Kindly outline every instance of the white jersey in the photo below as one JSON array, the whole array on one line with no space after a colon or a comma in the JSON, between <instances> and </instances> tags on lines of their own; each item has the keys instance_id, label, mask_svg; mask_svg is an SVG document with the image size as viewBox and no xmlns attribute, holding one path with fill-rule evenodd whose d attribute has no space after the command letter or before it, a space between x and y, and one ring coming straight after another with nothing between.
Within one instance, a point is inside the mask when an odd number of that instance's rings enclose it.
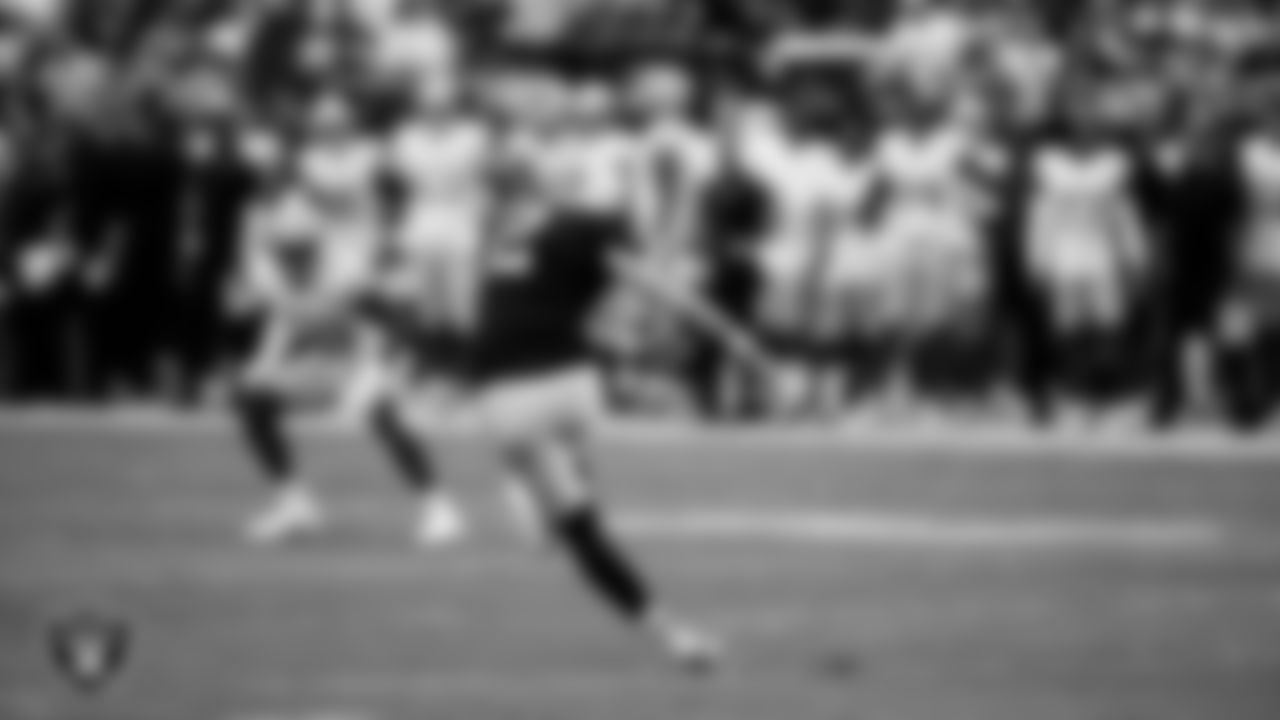
<instances>
[{"instance_id":1,"label":"white jersey","mask_svg":"<svg viewBox=\"0 0 1280 720\"><path fill-rule=\"evenodd\" d=\"M925 135L891 131L880 138L873 153L873 162L878 182L884 190L884 202L878 230L885 239L907 258L946 257L977 259L981 247L979 221L982 209L978 202L981 196L970 166L976 149L969 135L955 130L938 130Z\"/></svg>"},{"instance_id":2,"label":"white jersey","mask_svg":"<svg viewBox=\"0 0 1280 720\"><path fill-rule=\"evenodd\" d=\"M492 137L487 125L477 120L460 118L444 122L409 122L397 129L390 138L387 150L389 173L404 187L405 207L401 222L400 241L408 246L479 242L480 227L489 205L489 174L492 158Z\"/></svg>"},{"instance_id":3,"label":"white jersey","mask_svg":"<svg viewBox=\"0 0 1280 720\"><path fill-rule=\"evenodd\" d=\"M1248 266L1265 270L1268 274L1280 273L1280 140L1258 137L1246 141L1242 147L1240 160L1248 205L1245 229L1245 262Z\"/></svg>"},{"instance_id":4,"label":"white jersey","mask_svg":"<svg viewBox=\"0 0 1280 720\"><path fill-rule=\"evenodd\" d=\"M854 217L871 184L871 176L867 167L853 162L836 145L826 142L796 142L775 157L776 165L768 170L762 178L773 202L775 221L770 234L775 241L808 243L820 239L827 229L839 229Z\"/></svg>"},{"instance_id":5,"label":"white jersey","mask_svg":"<svg viewBox=\"0 0 1280 720\"><path fill-rule=\"evenodd\" d=\"M377 144L359 139L340 142L315 144L301 148L297 159L297 180L301 187L314 198L316 211L322 214L330 228L348 229L373 222L378 214L378 182L383 169L383 156Z\"/></svg>"},{"instance_id":6,"label":"white jersey","mask_svg":"<svg viewBox=\"0 0 1280 720\"><path fill-rule=\"evenodd\" d=\"M886 212L891 216L908 216L915 220L930 217L950 221L969 221L973 216L974 179L968 175L968 165L973 149L967 136L959 132L941 130L922 135L890 131L880 139L874 151L874 162L877 173L888 191Z\"/></svg>"},{"instance_id":7,"label":"white jersey","mask_svg":"<svg viewBox=\"0 0 1280 720\"><path fill-rule=\"evenodd\" d=\"M848 237L871 186L872 177L867 166L853 161L832 143L817 141L802 142L792 141L774 150L771 163L756 168L772 202L773 222L763 247L765 265L774 273L786 275L800 272L814 261L824 242L845 242Z\"/></svg>"},{"instance_id":8,"label":"white jersey","mask_svg":"<svg viewBox=\"0 0 1280 720\"><path fill-rule=\"evenodd\" d=\"M1064 149L1049 147L1034 155L1032 168L1034 189L1031 197L1028 233L1030 258L1034 265L1057 274L1070 273L1095 276L1111 272L1122 259L1124 249L1132 240L1130 184L1134 170L1126 155L1114 148L1090 153L1074 153Z\"/></svg>"},{"instance_id":9,"label":"white jersey","mask_svg":"<svg viewBox=\"0 0 1280 720\"><path fill-rule=\"evenodd\" d=\"M698 126L681 121L659 123L640 129L635 138L642 207L641 212L646 232L681 242L690 241L689 237L668 237L685 235L694 231L693 227L673 227L672 223L692 223L695 203L703 196L718 168L718 153L710 136Z\"/></svg>"},{"instance_id":10,"label":"white jersey","mask_svg":"<svg viewBox=\"0 0 1280 720\"><path fill-rule=\"evenodd\" d=\"M254 208L247 217L246 278L249 291L274 314L301 315L324 314L330 306L344 302L367 280L374 247L363 238L333 232L325 212L311 196L293 194L286 197Z\"/></svg>"},{"instance_id":11,"label":"white jersey","mask_svg":"<svg viewBox=\"0 0 1280 720\"><path fill-rule=\"evenodd\" d=\"M381 214L378 185L383 169L383 158L378 144L360 139L332 143L318 143L302 149L297 159L299 190L309 198L300 202L307 206L288 212L312 215L321 275L316 280L326 286L350 285L363 281L372 272L380 238L379 230Z\"/></svg>"}]
</instances>

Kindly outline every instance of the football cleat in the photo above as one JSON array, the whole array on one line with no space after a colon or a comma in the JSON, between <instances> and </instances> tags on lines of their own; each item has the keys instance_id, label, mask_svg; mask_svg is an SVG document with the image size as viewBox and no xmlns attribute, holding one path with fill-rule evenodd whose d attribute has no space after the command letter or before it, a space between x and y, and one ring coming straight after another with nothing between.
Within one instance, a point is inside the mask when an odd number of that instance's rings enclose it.
<instances>
[{"instance_id":1,"label":"football cleat","mask_svg":"<svg viewBox=\"0 0 1280 720\"><path fill-rule=\"evenodd\" d=\"M427 548L439 548L453 545L463 540L469 532L469 522L465 513L455 500L445 495L434 495L424 501L420 510L415 533L418 543Z\"/></svg>"},{"instance_id":2,"label":"football cleat","mask_svg":"<svg viewBox=\"0 0 1280 720\"><path fill-rule=\"evenodd\" d=\"M303 534L319 530L325 523L324 514L320 504L311 491L303 486L285 489L262 511L250 521L246 534L251 543L261 545L271 545L283 542Z\"/></svg>"},{"instance_id":3,"label":"football cleat","mask_svg":"<svg viewBox=\"0 0 1280 720\"><path fill-rule=\"evenodd\" d=\"M664 626L660 632L664 648L670 657L684 669L690 672L701 674L714 671L723 663L726 653L726 648L721 640L708 632L686 624L675 623Z\"/></svg>"}]
</instances>

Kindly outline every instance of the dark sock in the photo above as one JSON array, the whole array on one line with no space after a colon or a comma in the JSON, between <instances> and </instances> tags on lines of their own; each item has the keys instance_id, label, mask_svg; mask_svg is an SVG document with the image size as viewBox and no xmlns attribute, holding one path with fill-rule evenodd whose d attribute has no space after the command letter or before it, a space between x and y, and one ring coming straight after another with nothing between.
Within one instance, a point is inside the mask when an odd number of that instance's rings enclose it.
<instances>
[{"instance_id":1,"label":"dark sock","mask_svg":"<svg viewBox=\"0 0 1280 720\"><path fill-rule=\"evenodd\" d=\"M384 405L375 409L371 417L371 429L375 437L387 453L398 474L414 492L425 493L434 487L435 474L431 456L422 443L420 443L395 409L388 405Z\"/></svg>"},{"instance_id":2,"label":"dark sock","mask_svg":"<svg viewBox=\"0 0 1280 720\"><path fill-rule=\"evenodd\" d=\"M652 603L650 590L636 568L601 521L598 510L589 507L575 510L562 515L555 524L556 530L576 567L593 589L624 617L633 621L641 618L648 612Z\"/></svg>"},{"instance_id":3,"label":"dark sock","mask_svg":"<svg viewBox=\"0 0 1280 720\"><path fill-rule=\"evenodd\" d=\"M240 395L236 403L240 429L251 454L271 484L283 483L293 476L295 469L295 460L291 445L286 435L283 422L285 408L278 399L261 392L249 391Z\"/></svg>"}]
</instances>

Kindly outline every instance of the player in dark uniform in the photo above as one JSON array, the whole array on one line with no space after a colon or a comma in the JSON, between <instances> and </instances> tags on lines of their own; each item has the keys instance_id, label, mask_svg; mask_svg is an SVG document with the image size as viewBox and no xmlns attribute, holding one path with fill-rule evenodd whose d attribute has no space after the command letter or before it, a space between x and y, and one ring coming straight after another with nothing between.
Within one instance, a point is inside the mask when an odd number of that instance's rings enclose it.
<instances>
[{"instance_id":1,"label":"player in dark uniform","mask_svg":"<svg viewBox=\"0 0 1280 720\"><path fill-rule=\"evenodd\" d=\"M624 155L573 130L572 123L559 122L556 130L540 129L523 137L513 137L507 160L522 183L508 214L524 218L518 231L496 241L490 251L484 276L479 328L473 339L465 371L487 425L498 436L507 472L527 489L551 540L561 547L591 588L625 619L654 634L673 658L699 669L719 658L720 646L712 637L666 613L604 522L594 496L588 450L595 419L605 406L603 384L597 367L593 337L596 310L616 281L631 282L676 309L724 341L748 363L762 362L753 343L723 318L667 284L627 253L631 226L625 197L602 189L611 186L610 172L626 172Z\"/></svg>"}]
</instances>

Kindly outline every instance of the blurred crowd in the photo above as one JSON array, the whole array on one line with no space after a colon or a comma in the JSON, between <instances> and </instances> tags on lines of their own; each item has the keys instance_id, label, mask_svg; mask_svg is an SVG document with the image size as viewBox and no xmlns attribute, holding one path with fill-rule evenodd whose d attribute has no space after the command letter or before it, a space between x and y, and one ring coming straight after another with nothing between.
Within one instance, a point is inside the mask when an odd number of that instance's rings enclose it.
<instances>
[{"instance_id":1,"label":"blurred crowd","mask_svg":"<svg viewBox=\"0 0 1280 720\"><path fill-rule=\"evenodd\" d=\"M1019 413L1035 421L1138 419L1162 428L1207 413L1249 430L1265 426L1280 402L1280 6L1261 0L684 0L0 0L0 396L11 402L150 400L197 403L235 366L254 330L241 298L246 219L282 157L340 137L378 146L402 122L406 96L448 97L452 111L494 126L540 123L674 157L648 218L661 227L633 229L714 304L757 334L777 358L786 393L760 393L755 381L687 329L615 302L608 340L618 403L637 413L693 412L720 419Z\"/></svg>"}]
</instances>

